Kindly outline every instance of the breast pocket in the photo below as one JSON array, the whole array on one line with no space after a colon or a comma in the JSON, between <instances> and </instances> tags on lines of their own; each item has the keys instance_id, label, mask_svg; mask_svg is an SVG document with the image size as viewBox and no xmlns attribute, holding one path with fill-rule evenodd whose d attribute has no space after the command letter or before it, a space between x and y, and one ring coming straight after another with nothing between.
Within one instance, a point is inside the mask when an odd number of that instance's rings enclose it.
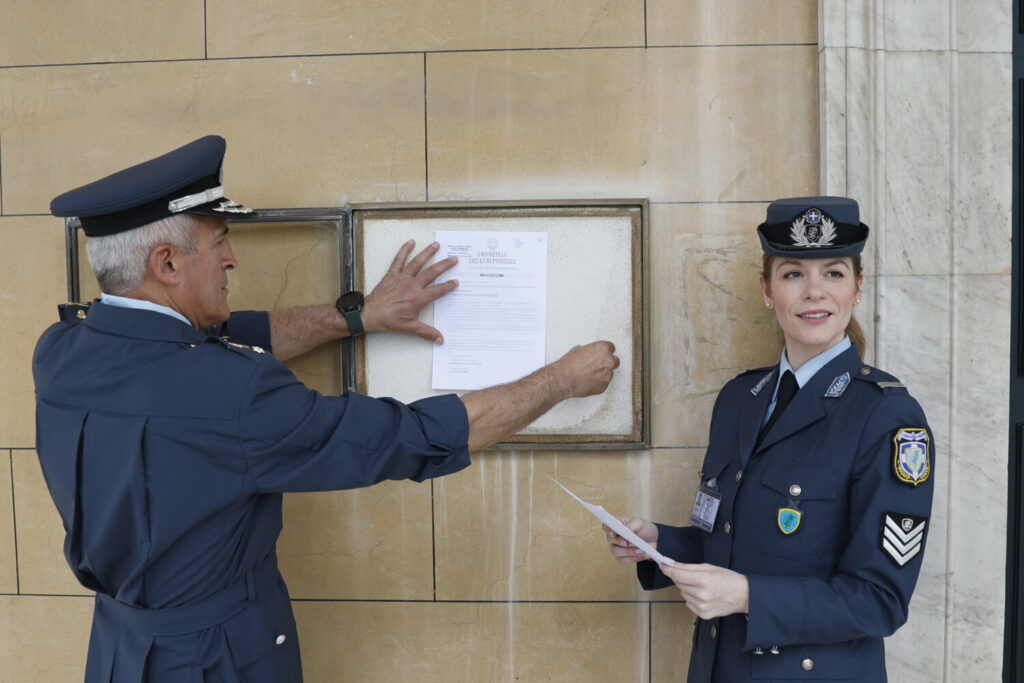
<instances>
[{"instance_id":1,"label":"breast pocket","mask_svg":"<svg viewBox=\"0 0 1024 683\"><path fill-rule=\"evenodd\" d=\"M746 521L754 530L753 539L759 551L771 556L793 559L829 559L842 545L844 496L840 495L841 479L839 472L822 466L803 463L781 462L768 465L754 493L755 498L750 506L753 518Z\"/></svg>"}]
</instances>

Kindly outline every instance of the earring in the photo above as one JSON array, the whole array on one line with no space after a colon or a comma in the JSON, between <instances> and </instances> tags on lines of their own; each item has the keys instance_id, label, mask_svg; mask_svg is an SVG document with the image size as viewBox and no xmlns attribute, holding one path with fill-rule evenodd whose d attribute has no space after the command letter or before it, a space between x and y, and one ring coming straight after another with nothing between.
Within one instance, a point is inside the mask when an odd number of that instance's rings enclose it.
<instances>
[{"instance_id":1,"label":"earring","mask_svg":"<svg viewBox=\"0 0 1024 683\"><path fill-rule=\"evenodd\" d=\"M854 304L857 305L859 305L861 302L861 298L859 297L855 300Z\"/></svg>"},{"instance_id":2,"label":"earring","mask_svg":"<svg viewBox=\"0 0 1024 683\"><path fill-rule=\"evenodd\" d=\"M772 302L770 301L765 301L766 308L771 309L772 307Z\"/></svg>"}]
</instances>

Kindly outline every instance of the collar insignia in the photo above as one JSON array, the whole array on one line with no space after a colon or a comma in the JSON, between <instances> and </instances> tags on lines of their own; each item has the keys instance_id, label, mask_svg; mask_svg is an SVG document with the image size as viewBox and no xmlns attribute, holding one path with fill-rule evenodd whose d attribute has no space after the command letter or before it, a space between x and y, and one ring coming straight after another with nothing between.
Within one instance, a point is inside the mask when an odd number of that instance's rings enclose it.
<instances>
[{"instance_id":1,"label":"collar insignia","mask_svg":"<svg viewBox=\"0 0 1024 683\"><path fill-rule=\"evenodd\" d=\"M849 372L844 372L843 374L835 378L824 395L825 397L832 398L837 398L843 395L843 394L851 382L851 376Z\"/></svg>"},{"instance_id":2,"label":"collar insignia","mask_svg":"<svg viewBox=\"0 0 1024 683\"><path fill-rule=\"evenodd\" d=\"M832 246L836 235L836 230L834 221L825 215L817 208L810 208L804 214L793 221L790 234L794 246L809 248Z\"/></svg>"},{"instance_id":3,"label":"collar insignia","mask_svg":"<svg viewBox=\"0 0 1024 683\"><path fill-rule=\"evenodd\" d=\"M930 475L929 434L925 428L911 427L901 427L896 432L893 438L894 449L893 458L894 474L899 481L909 484L915 487L928 479Z\"/></svg>"},{"instance_id":4,"label":"collar insignia","mask_svg":"<svg viewBox=\"0 0 1024 683\"><path fill-rule=\"evenodd\" d=\"M761 379L751 390L751 394L756 397L765 386L771 379L775 375L775 371L774 369L763 377Z\"/></svg>"}]
</instances>

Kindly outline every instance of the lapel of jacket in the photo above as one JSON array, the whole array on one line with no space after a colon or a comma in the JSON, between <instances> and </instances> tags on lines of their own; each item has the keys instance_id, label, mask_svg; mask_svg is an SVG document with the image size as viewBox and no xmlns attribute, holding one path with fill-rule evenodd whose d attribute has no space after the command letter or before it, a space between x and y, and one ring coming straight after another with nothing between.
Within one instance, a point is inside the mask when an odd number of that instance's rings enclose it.
<instances>
[{"instance_id":1,"label":"lapel of jacket","mask_svg":"<svg viewBox=\"0 0 1024 683\"><path fill-rule=\"evenodd\" d=\"M824 396L835 379L848 371L852 377L863 365L855 348L851 347L831 361L814 375L808 383L800 389L776 423L762 441L757 450L761 452L778 442L822 419L826 416L825 401L832 400ZM759 416L763 417L764 412L763 407Z\"/></svg>"},{"instance_id":2,"label":"lapel of jacket","mask_svg":"<svg viewBox=\"0 0 1024 683\"><path fill-rule=\"evenodd\" d=\"M751 376L757 381L751 385L748 397L747 406L739 411L738 442L741 466L745 467L752 454L761 425L763 416L772 397L778 377L778 365L766 374Z\"/></svg>"}]
</instances>

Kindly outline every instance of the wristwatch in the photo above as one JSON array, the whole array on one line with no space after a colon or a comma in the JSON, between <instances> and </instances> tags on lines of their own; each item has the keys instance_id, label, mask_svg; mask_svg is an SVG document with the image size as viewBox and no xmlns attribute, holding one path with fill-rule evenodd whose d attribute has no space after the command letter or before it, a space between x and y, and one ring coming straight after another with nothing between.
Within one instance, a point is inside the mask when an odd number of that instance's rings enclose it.
<instances>
[{"instance_id":1,"label":"wristwatch","mask_svg":"<svg viewBox=\"0 0 1024 683\"><path fill-rule=\"evenodd\" d=\"M336 301L336 307L339 312L345 319L348 325L350 335L354 337L365 333L360 313L364 304L364 297L361 291L350 291L341 295Z\"/></svg>"}]
</instances>

